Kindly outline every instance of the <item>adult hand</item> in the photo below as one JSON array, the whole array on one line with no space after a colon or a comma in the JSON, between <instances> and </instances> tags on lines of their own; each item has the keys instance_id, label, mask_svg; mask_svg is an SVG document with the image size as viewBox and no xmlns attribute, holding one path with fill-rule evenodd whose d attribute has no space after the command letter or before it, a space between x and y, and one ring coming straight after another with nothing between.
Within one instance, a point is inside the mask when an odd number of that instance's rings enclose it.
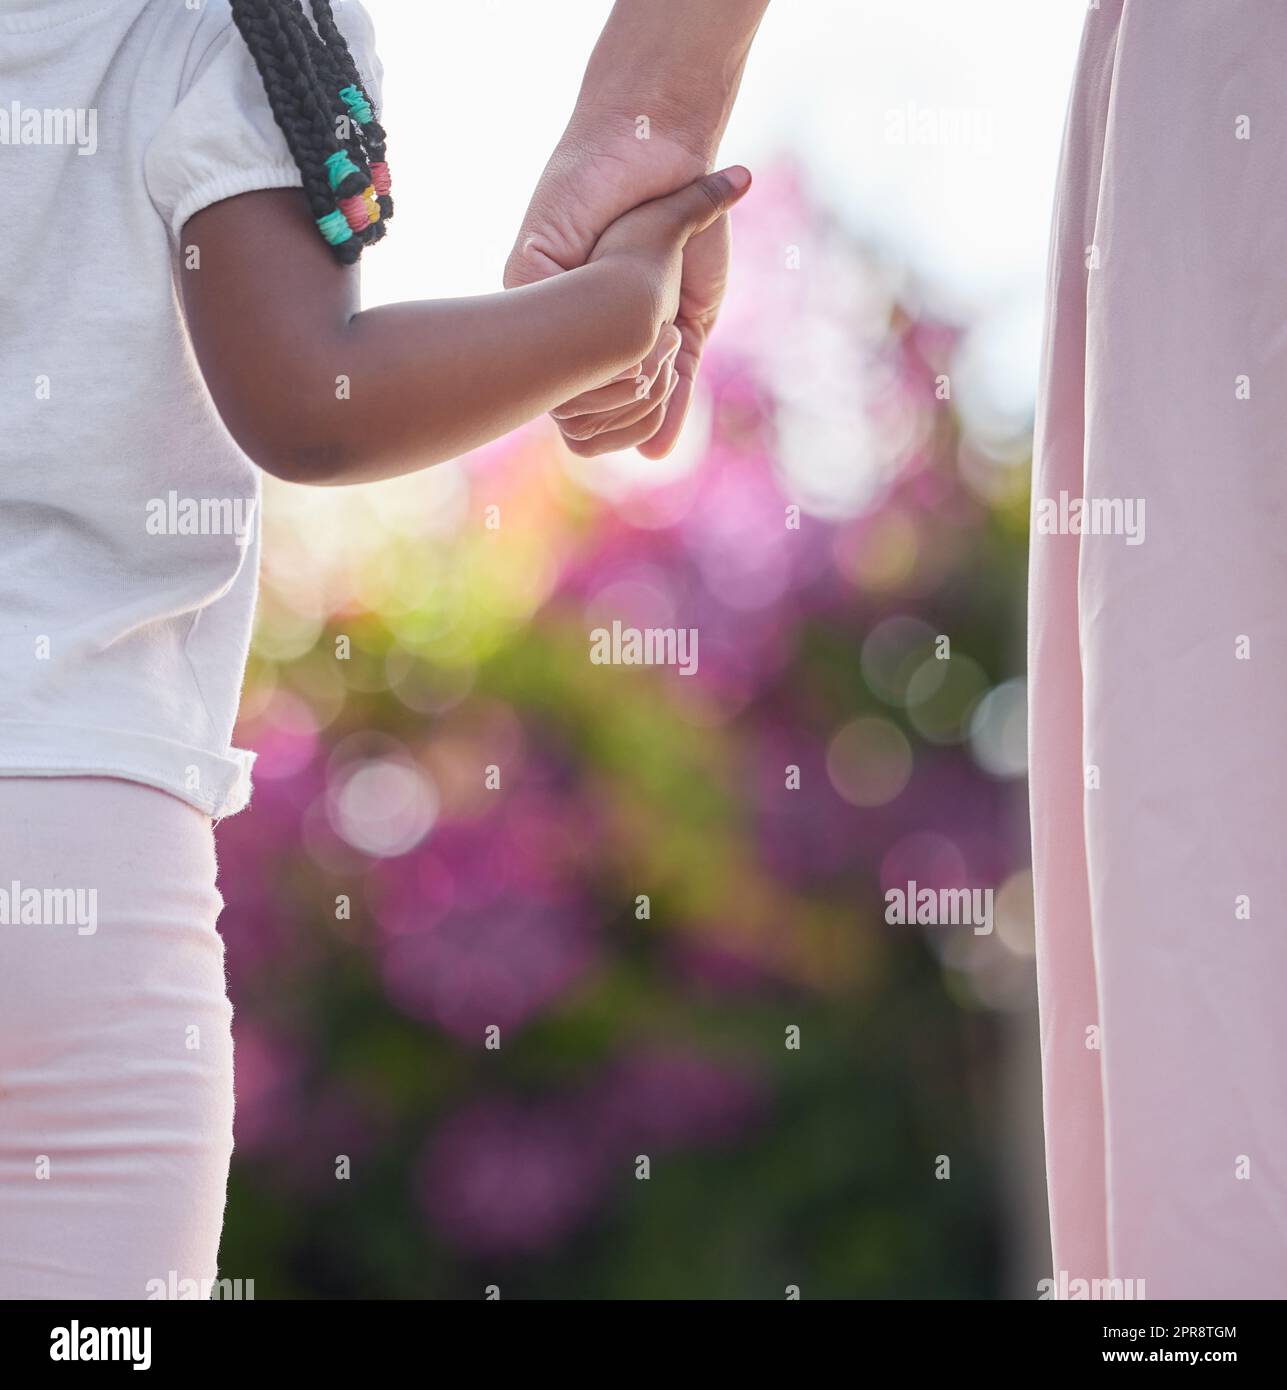
<instances>
[{"instance_id":1,"label":"adult hand","mask_svg":"<svg viewBox=\"0 0 1287 1390\"><path fill-rule=\"evenodd\" d=\"M605 227L630 208L672 192L711 169L707 159L653 127L648 139L636 138L636 123L620 116L578 111L547 165L531 201L505 270L504 285L511 289L584 264ZM731 244L727 215L689 241L684 251L680 300L673 328L664 329L650 355L635 371L563 405L553 414L570 450L582 458L636 446L646 458L661 459L674 447L691 404L701 358L726 290Z\"/></svg>"}]
</instances>

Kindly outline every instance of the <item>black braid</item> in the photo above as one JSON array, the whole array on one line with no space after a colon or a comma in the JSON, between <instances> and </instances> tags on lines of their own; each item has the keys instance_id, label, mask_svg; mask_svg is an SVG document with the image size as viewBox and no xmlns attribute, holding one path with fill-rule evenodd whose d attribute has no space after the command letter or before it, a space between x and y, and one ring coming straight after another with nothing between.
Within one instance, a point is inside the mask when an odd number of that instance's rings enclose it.
<instances>
[{"instance_id":1,"label":"black braid","mask_svg":"<svg viewBox=\"0 0 1287 1390\"><path fill-rule=\"evenodd\" d=\"M348 84L357 88L374 112L375 106L358 70L346 39L336 23L329 0L311 0L311 7L318 32L324 41L328 55L337 62L339 74ZM387 138L384 127L374 118L360 128L371 163L385 162ZM387 219L393 216L393 203L390 195L384 193L379 199L383 217Z\"/></svg>"},{"instance_id":2,"label":"black braid","mask_svg":"<svg viewBox=\"0 0 1287 1390\"><path fill-rule=\"evenodd\" d=\"M375 118L373 104L327 0L311 0L312 21L298 0L230 0L231 14L261 76L269 104L299 169L311 210L338 260L349 265L357 260L364 248L382 238L394 206L388 191L385 131ZM329 170L336 163L349 171L334 188ZM348 103L355 103L364 119L357 120Z\"/></svg>"},{"instance_id":3,"label":"black braid","mask_svg":"<svg viewBox=\"0 0 1287 1390\"><path fill-rule=\"evenodd\" d=\"M317 26L316 32L300 8L291 7L299 32L317 72L320 91L338 91L352 87L357 90L373 112L373 105L362 81L343 35L336 24L328 0L312 0ZM342 141L354 161L367 177L363 189L371 185L370 168L385 160L385 133L373 115L370 120L360 123L341 105L342 125L350 133ZM384 234L383 222L393 214L392 199L386 194L379 194L378 201L382 219L372 227L375 240Z\"/></svg>"}]
</instances>

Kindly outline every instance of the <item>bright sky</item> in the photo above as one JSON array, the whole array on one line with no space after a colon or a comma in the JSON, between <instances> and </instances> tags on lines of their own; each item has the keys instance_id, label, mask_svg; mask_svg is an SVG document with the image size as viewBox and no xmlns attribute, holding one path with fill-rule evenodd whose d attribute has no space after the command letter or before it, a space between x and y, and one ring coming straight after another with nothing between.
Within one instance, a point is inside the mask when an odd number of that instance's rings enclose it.
<instances>
[{"instance_id":1,"label":"bright sky","mask_svg":"<svg viewBox=\"0 0 1287 1390\"><path fill-rule=\"evenodd\" d=\"M1048 225L1061 126L1086 2L1078 0L773 0L747 68L741 98L723 148L724 161L760 165L787 151L806 164L816 189L838 207L848 222L914 271L937 300L977 317L992 390L1004 404L1023 411L1033 394ZM566 120L588 54L611 0L455 0L367 0L385 66L385 112L400 211L399 232L363 263L367 302L476 293L500 288L500 273L531 190Z\"/></svg>"}]
</instances>

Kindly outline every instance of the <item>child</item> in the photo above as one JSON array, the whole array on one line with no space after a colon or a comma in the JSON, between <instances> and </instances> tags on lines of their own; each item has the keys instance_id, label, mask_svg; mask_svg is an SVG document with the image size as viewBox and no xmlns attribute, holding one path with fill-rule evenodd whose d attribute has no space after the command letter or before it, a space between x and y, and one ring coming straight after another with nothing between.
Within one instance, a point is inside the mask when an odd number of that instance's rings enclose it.
<instances>
[{"instance_id":1,"label":"child","mask_svg":"<svg viewBox=\"0 0 1287 1390\"><path fill-rule=\"evenodd\" d=\"M338 484L392 477L455 456L585 392L629 421L664 409L668 364L639 386L635 377L676 314L683 245L744 194L750 175L733 168L636 209L607 229L586 266L507 294L359 311L355 260L384 234L394 211L369 24L361 8L295 0L0 0L0 165L22 208L0 283L0 405L6 425L0 501L0 886L0 1297L141 1297L170 1281L213 1278L232 1135L231 1040L218 933L212 821L247 804L252 755L230 746L256 594L258 466L292 482Z\"/></svg>"}]
</instances>

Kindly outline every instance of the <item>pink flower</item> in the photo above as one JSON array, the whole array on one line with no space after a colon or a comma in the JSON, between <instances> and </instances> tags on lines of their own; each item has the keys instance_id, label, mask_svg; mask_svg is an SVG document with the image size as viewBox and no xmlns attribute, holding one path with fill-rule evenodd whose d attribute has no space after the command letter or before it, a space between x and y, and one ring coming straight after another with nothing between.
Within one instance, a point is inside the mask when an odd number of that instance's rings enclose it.
<instances>
[{"instance_id":1,"label":"pink flower","mask_svg":"<svg viewBox=\"0 0 1287 1390\"><path fill-rule=\"evenodd\" d=\"M381 967L386 990L395 1004L409 1014L433 1024L461 1040L482 1046L488 1026L498 1026L502 1034L520 1027L556 1001L587 974L596 955L585 917L571 905L504 899L481 908L455 910L421 931L394 937L384 948Z\"/></svg>"},{"instance_id":2,"label":"pink flower","mask_svg":"<svg viewBox=\"0 0 1287 1390\"><path fill-rule=\"evenodd\" d=\"M689 1146L722 1144L738 1137L765 1114L767 1095L759 1079L743 1067L715 1061L694 1052L667 1048L632 1052L616 1062L590 1092L604 1149L632 1157L635 1152L652 1154Z\"/></svg>"},{"instance_id":3,"label":"pink flower","mask_svg":"<svg viewBox=\"0 0 1287 1390\"><path fill-rule=\"evenodd\" d=\"M765 1088L746 1070L675 1049L635 1052L616 1062L577 1095L540 1103L488 1099L471 1103L444 1122L426 1149L420 1173L420 1202L436 1230L455 1247L477 1257L524 1256L553 1249L587 1222L608 1196L612 1185L631 1179L637 1153L655 1155L686 1146L724 1143L739 1136L766 1111Z\"/></svg>"},{"instance_id":4,"label":"pink flower","mask_svg":"<svg viewBox=\"0 0 1287 1390\"><path fill-rule=\"evenodd\" d=\"M600 1204L606 1169L589 1133L585 1117L574 1104L537 1105L489 1100L474 1102L445 1122L429 1146L421 1168L420 1195L424 1210L439 1234L459 1249L479 1258L533 1254L556 1246L584 1222Z\"/></svg>"},{"instance_id":5,"label":"pink flower","mask_svg":"<svg viewBox=\"0 0 1287 1390\"><path fill-rule=\"evenodd\" d=\"M779 992L785 988L785 981L772 971L768 963L744 952L730 932L730 941L721 940L717 934L705 935L697 939L678 938L671 946L668 955L673 972L693 993L718 999L725 996L754 995Z\"/></svg>"}]
</instances>

